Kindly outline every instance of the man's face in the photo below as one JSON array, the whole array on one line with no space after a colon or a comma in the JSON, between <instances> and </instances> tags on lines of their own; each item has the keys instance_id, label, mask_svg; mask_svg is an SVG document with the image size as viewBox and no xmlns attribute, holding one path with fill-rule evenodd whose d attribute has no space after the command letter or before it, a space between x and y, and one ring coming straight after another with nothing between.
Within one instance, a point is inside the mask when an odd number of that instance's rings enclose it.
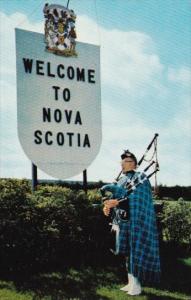
<instances>
[{"instance_id":1,"label":"man's face","mask_svg":"<svg viewBox=\"0 0 191 300\"><path fill-rule=\"evenodd\" d=\"M130 158L125 158L121 160L121 162L122 172L125 173L129 171L134 170L136 166L134 160L131 159L133 158L128 157Z\"/></svg>"}]
</instances>

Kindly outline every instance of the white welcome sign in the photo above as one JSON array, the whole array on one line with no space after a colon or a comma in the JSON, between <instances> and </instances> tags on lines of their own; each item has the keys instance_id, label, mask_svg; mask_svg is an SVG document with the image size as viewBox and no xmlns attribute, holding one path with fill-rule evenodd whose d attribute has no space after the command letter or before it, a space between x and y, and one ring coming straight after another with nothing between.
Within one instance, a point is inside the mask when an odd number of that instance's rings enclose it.
<instances>
[{"instance_id":1,"label":"white welcome sign","mask_svg":"<svg viewBox=\"0 0 191 300\"><path fill-rule=\"evenodd\" d=\"M38 33L16 29L16 48L17 70L17 101L18 133L20 142L24 151L28 157L35 165L46 173L56 178L63 179L79 174L90 165L95 158L99 151L101 143L101 103L100 80L100 50L99 46L78 42L76 46L78 55L77 57L65 57L56 55L45 51L44 40L44 35Z\"/></svg>"}]
</instances>

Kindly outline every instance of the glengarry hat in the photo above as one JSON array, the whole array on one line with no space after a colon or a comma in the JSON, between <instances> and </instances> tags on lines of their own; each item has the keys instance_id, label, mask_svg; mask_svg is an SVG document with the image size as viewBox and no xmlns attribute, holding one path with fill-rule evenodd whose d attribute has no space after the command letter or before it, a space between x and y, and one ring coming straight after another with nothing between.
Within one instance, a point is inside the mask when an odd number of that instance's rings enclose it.
<instances>
[{"instance_id":1,"label":"glengarry hat","mask_svg":"<svg viewBox=\"0 0 191 300\"><path fill-rule=\"evenodd\" d=\"M124 150L124 151L121 155L121 159L123 160L125 158L131 158L135 163L137 166L137 159L135 155L128 150Z\"/></svg>"}]
</instances>

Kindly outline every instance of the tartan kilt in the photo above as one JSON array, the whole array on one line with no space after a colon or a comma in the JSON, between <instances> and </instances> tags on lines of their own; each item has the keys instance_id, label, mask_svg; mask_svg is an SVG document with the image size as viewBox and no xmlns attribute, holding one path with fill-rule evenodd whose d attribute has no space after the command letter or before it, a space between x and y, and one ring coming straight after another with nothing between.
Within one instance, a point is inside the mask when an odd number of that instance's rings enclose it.
<instances>
[{"instance_id":1,"label":"tartan kilt","mask_svg":"<svg viewBox=\"0 0 191 300\"><path fill-rule=\"evenodd\" d=\"M130 255L129 254L129 237L130 223L131 222L127 221L120 220L118 223L119 227L119 231L117 232L116 233L116 254L120 254L126 256Z\"/></svg>"},{"instance_id":2,"label":"tartan kilt","mask_svg":"<svg viewBox=\"0 0 191 300\"><path fill-rule=\"evenodd\" d=\"M121 254L129 257L129 262L128 271L141 281L150 282L156 282L160 281L161 270L160 267L160 260L158 236L155 212L152 197L150 181L146 179L128 196L129 202L129 220L126 221L114 219L114 223L118 224L119 228L116 232L116 254ZM124 176L118 184L124 187L125 183ZM145 179L145 174L142 174L142 179Z\"/></svg>"}]
</instances>

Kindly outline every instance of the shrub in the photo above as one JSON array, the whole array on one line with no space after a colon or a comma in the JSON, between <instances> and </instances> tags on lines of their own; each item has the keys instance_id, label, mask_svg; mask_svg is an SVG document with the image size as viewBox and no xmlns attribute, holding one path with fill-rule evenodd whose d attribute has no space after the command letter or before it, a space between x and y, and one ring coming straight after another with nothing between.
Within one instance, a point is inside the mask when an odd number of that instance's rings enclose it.
<instances>
[{"instance_id":1,"label":"shrub","mask_svg":"<svg viewBox=\"0 0 191 300\"><path fill-rule=\"evenodd\" d=\"M0 191L0 258L2 262L1 266L13 268L28 268L35 265L42 264L52 265L51 263L59 265L68 263L72 260L79 260L91 253L97 251L101 253L106 246L107 224L102 212L101 207L92 207L93 197L93 192L86 194L83 190L75 191L70 189L57 186L38 186L38 190L31 194L28 181L14 180L0 180L0 186L2 187ZM95 198L97 193L95 190Z\"/></svg>"},{"instance_id":2,"label":"shrub","mask_svg":"<svg viewBox=\"0 0 191 300\"><path fill-rule=\"evenodd\" d=\"M23 203L26 199L26 195L31 192L31 188L28 180L24 179L21 180L17 179L0 179L0 202L4 202L6 204L5 200L12 200L12 203L18 204L18 202ZM10 201L9 204L11 203Z\"/></svg>"},{"instance_id":3,"label":"shrub","mask_svg":"<svg viewBox=\"0 0 191 300\"><path fill-rule=\"evenodd\" d=\"M165 201L164 206L162 215L163 233L165 240L174 242L178 244L182 243L186 243L191 244L191 203L183 200L178 200L180 201L166 202Z\"/></svg>"},{"instance_id":4,"label":"shrub","mask_svg":"<svg viewBox=\"0 0 191 300\"><path fill-rule=\"evenodd\" d=\"M108 218L104 217L101 204L101 196L96 189L92 190L88 190L87 194L82 190L72 190L68 188L59 186L43 186L39 185L36 191L32 195L30 186L28 180L2 179L0 182L0 252L1 268L27 268L37 266L42 264L49 266L52 264L59 266L76 261L82 262L86 258L97 263L99 259L103 260L110 247L109 222ZM163 226L163 235L167 241L173 241L177 243L191 243L191 203L180 200L176 202L164 202L163 213L160 212L160 205L156 211L161 215L160 219Z\"/></svg>"}]
</instances>

